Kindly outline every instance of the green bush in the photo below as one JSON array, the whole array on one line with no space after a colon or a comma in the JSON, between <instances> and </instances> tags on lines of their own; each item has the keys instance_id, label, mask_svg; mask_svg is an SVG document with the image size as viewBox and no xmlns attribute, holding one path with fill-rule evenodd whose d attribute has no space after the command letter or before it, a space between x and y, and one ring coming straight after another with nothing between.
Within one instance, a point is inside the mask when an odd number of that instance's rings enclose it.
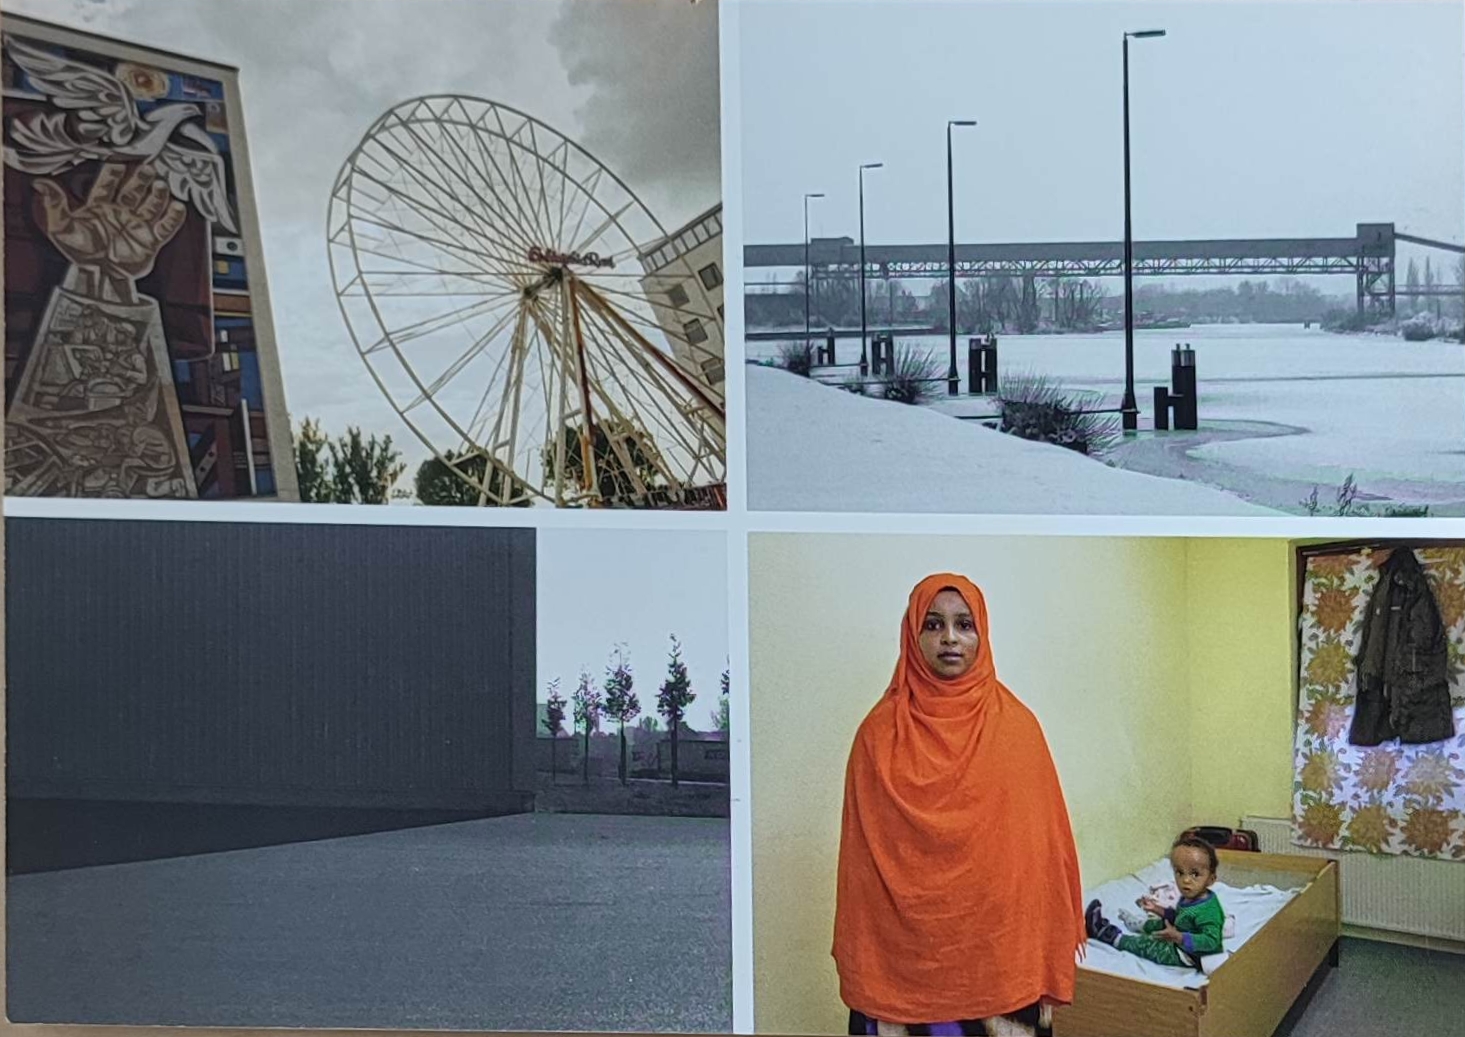
<instances>
[{"instance_id":1,"label":"green bush","mask_svg":"<svg viewBox=\"0 0 1465 1037\"><path fill-rule=\"evenodd\" d=\"M997 400L1000 418L996 426L998 430L1025 439L1053 444L1090 456L1104 453L1118 439L1120 423L1116 415L1086 413L1073 397L1041 374L1024 373L1003 377Z\"/></svg>"},{"instance_id":2,"label":"green bush","mask_svg":"<svg viewBox=\"0 0 1465 1037\"><path fill-rule=\"evenodd\" d=\"M917 351L909 347L897 346L894 352L894 370L883 382L882 399L912 405L925 404L941 394L939 383L945 374L944 364L930 351Z\"/></svg>"},{"instance_id":3,"label":"green bush","mask_svg":"<svg viewBox=\"0 0 1465 1037\"><path fill-rule=\"evenodd\" d=\"M804 377L810 377L814 365L815 351L811 343L807 341L781 342L778 347L777 366L791 373Z\"/></svg>"}]
</instances>

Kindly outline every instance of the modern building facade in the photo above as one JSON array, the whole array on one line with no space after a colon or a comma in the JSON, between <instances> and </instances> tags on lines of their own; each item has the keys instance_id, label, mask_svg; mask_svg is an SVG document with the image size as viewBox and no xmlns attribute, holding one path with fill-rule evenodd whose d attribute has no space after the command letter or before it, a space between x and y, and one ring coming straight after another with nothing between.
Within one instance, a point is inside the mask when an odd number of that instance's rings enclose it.
<instances>
[{"instance_id":1,"label":"modern building facade","mask_svg":"<svg viewBox=\"0 0 1465 1037\"><path fill-rule=\"evenodd\" d=\"M685 367L700 374L706 384L720 391L725 378L724 307L721 203L719 203L644 251L640 256L643 272L642 287L675 354Z\"/></svg>"},{"instance_id":2,"label":"modern building facade","mask_svg":"<svg viewBox=\"0 0 1465 1037\"><path fill-rule=\"evenodd\" d=\"M32 519L6 522L8 801L84 804L174 804L190 818L201 808L263 808L302 811L330 823L351 812L444 812L487 817L534 809L536 540L533 529L468 529L309 524ZM12 843L23 843L28 833L12 831Z\"/></svg>"}]
</instances>

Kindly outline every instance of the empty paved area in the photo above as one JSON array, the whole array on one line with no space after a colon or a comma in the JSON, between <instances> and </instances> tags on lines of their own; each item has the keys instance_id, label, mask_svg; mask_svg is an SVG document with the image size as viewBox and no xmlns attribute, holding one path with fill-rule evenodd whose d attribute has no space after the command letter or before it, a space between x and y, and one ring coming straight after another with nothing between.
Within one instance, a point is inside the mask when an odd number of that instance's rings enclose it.
<instances>
[{"instance_id":1,"label":"empty paved area","mask_svg":"<svg viewBox=\"0 0 1465 1037\"><path fill-rule=\"evenodd\" d=\"M1279 1029L1277 1037L1377 1037L1382 1034L1441 1035L1459 1033L1465 1025L1465 955L1356 939L1342 941L1339 968L1326 971L1311 1000Z\"/></svg>"},{"instance_id":2,"label":"empty paved area","mask_svg":"<svg viewBox=\"0 0 1465 1037\"><path fill-rule=\"evenodd\" d=\"M184 1025L731 1032L731 974L728 821L634 817L527 815L300 844L12 877L8 885L9 1017L12 1021Z\"/></svg>"}]
</instances>

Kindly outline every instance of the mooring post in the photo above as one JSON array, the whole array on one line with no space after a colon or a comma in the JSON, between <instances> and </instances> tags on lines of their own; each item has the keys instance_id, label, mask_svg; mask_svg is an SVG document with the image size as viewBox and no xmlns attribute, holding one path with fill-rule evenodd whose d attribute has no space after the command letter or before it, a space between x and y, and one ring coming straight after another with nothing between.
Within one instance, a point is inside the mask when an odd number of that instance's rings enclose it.
<instances>
[{"instance_id":1,"label":"mooring post","mask_svg":"<svg viewBox=\"0 0 1465 1037\"><path fill-rule=\"evenodd\" d=\"M998 339L994 332L986 336L983 352L984 382L984 393L996 395L999 391L998 370Z\"/></svg>"},{"instance_id":2,"label":"mooring post","mask_svg":"<svg viewBox=\"0 0 1465 1037\"><path fill-rule=\"evenodd\" d=\"M1198 429L1197 381L1194 350L1188 343L1183 346L1177 344L1172 351L1172 389L1174 400L1176 429L1194 431Z\"/></svg>"},{"instance_id":3,"label":"mooring post","mask_svg":"<svg viewBox=\"0 0 1465 1037\"><path fill-rule=\"evenodd\" d=\"M1158 431L1165 431L1170 429L1169 415L1171 402L1169 390L1164 386L1153 386L1154 428Z\"/></svg>"}]
</instances>

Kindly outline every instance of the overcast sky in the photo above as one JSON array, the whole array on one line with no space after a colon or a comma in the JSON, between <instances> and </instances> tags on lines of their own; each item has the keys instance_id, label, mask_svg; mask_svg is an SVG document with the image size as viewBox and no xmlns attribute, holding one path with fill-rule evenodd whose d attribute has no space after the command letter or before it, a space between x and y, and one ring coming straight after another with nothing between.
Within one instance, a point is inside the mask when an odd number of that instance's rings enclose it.
<instances>
[{"instance_id":1,"label":"overcast sky","mask_svg":"<svg viewBox=\"0 0 1465 1037\"><path fill-rule=\"evenodd\" d=\"M1116 240L1122 237L1121 37L1125 30L1164 28L1169 36L1130 44L1134 233L1140 238L1351 236L1358 221L1394 221L1401 230L1457 242L1465 240L1465 28L1462 3L1385 0L1079 2L746 0L740 7L744 225L747 243L802 240L802 193L823 190L829 198L813 204L815 236L857 235L857 166L883 160L886 168L866 173L866 223L870 242L946 240L945 122L976 118L978 128L956 130L957 237L964 242Z\"/></svg>"},{"instance_id":2,"label":"overcast sky","mask_svg":"<svg viewBox=\"0 0 1465 1037\"><path fill-rule=\"evenodd\" d=\"M422 93L462 93L518 107L575 139L626 180L669 230L720 199L716 4L672 0L5 0L6 10L238 67L277 336L292 418L319 417L328 431L339 432L349 423L392 435L414 462L427 455L390 410L352 345L337 307L326 261L325 220L330 187L343 161L375 118L397 103Z\"/></svg>"},{"instance_id":3,"label":"overcast sky","mask_svg":"<svg viewBox=\"0 0 1465 1037\"><path fill-rule=\"evenodd\" d=\"M587 666L601 688L607 663L616 645L626 643L644 715L654 715L656 694L666 675L671 634L680 638L696 698L689 712L689 721L697 730L708 730L718 702L720 676L728 661L726 536L718 532L556 529L538 532L538 699L547 699L546 683L558 676L567 701L577 684L580 669Z\"/></svg>"}]
</instances>

